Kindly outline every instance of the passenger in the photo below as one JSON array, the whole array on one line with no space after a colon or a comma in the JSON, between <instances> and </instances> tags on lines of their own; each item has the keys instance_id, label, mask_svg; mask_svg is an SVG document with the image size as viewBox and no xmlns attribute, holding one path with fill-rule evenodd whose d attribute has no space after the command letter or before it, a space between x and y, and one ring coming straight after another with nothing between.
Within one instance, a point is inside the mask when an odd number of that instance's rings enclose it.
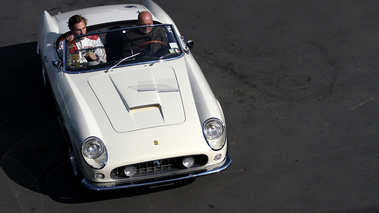
<instances>
[{"instance_id":1,"label":"passenger","mask_svg":"<svg viewBox=\"0 0 379 213\"><path fill-rule=\"evenodd\" d=\"M149 26L148 25L153 25L153 19L151 14L147 11L144 11L138 14L137 26L143 26L140 28L135 28L131 30L124 36L123 43L124 50L123 51L123 55L126 56L131 55L138 52L142 53L142 55L146 55L148 53L155 53L163 47L167 47L168 40L166 31L165 31L164 27L157 27ZM159 45L153 45L155 46L149 44L161 44ZM142 27L144 26L148 26L149 27Z\"/></svg>"},{"instance_id":2,"label":"passenger","mask_svg":"<svg viewBox=\"0 0 379 213\"><path fill-rule=\"evenodd\" d=\"M61 53L62 53L65 40L69 41L68 47L67 47L71 57L70 61L76 61L80 63L84 63L89 62L90 65L95 65L101 63L106 63L106 54L103 43L98 35L93 35L85 36L74 39L74 35L75 36L85 35L86 33L87 19L79 15L73 15L69 20L68 26L70 31L66 36L66 38L61 40L59 47Z\"/></svg>"}]
</instances>

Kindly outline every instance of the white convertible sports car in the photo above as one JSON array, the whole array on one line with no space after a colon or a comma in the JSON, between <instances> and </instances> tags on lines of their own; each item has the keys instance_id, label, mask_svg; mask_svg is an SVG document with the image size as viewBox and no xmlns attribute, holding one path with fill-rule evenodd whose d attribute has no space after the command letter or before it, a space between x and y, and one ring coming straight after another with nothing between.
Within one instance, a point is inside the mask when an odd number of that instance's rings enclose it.
<instances>
[{"instance_id":1,"label":"white convertible sports car","mask_svg":"<svg viewBox=\"0 0 379 213\"><path fill-rule=\"evenodd\" d=\"M59 114L59 119L67 139L70 159L75 175L82 177L82 185L93 190L107 190L141 186L157 186L181 180L220 172L231 164L231 159L227 154L227 140L225 120L221 107L210 88L203 74L190 51L192 41L185 41L169 16L153 1L147 0L140 4L128 4L103 6L56 14L52 17L46 10L42 15L38 40L38 52L41 56L43 77L47 86L51 88ZM80 48L64 37L69 32L68 23L69 17L79 14L87 19L87 35L74 37L78 46L82 37L101 39L97 46ZM147 26L137 26L137 15L145 10L152 14L154 24ZM148 31L159 35L154 37L145 36L146 41L136 45L133 39ZM95 60L82 60L83 56L92 52L97 54Z\"/></svg>"}]
</instances>

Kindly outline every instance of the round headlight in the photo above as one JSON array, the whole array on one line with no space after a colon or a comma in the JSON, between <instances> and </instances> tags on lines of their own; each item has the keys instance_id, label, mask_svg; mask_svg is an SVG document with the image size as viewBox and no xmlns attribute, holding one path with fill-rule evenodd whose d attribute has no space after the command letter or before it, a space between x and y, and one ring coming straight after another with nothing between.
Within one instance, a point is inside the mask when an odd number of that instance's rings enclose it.
<instances>
[{"instance_id":1,"label":"round headlight","mask_svg":"<svg viewBox=\"0 0 379 213\"><path fill-rule=\"evenodd\" d=\"M92 137L86 138L82 144L82 149L81 151L84 159L87 163L87 164L96 169L100 169L104 167L106 165L108 156L107 151L107 150L104 144L99 138L91 136Z\"/></svg>"},{"instance_id":2,"label":"round headlight","mask_svg":"<svg viewBox=\"0 0 379 213\"><path fill-rule=\"evenodd\" d=\"M206 120L203 125L203 133L206 140L208 144L213 150L217 151L223 148L226 143L226 131L225 124L220 120L216 118L211 118L207 120Z\"/></svg>"},{"instance_id":3,"label":"round headlight","mask_svg":"<svg viewBox=\"0 0 379 213\"><path fill-rule=\"evenodd\" d=\"M193 166L194 162L194 158L192 157L187 157L183 159L182 162L183 166L186 166L184 167L189 168Z\"/></svg>"},{"instance_id":4,"label":"round headlight","mask_svg":"<svg viewBox=\"0 0 379 213\"><path fill-rule=\"evenodd\" d=\"M102 141L100 139L96 138L89 138L83 143L82 148L82 152L84 156L91 159L95 159L99 157L103 154L104 150L104 145Z\"/></svg>"},{"instance_id":5,"label":"round headlight","mask_svg":"<svg viewBox=\"0 0 379 213\"><path fill-rule=\"evenodd\" d=\"M223 134L224 130L224 125L220 120L213 118L212 119L208 119L204 124L203 130L205 137L209 140L213 140L218 138Z\"/></svg>"},{"instance_id":6,"label":"round headlight","mask_svg":"<svg viewBox=\"0 0 379 213\"><path fill-rule=\"evenodd\" d=\"M137 172L137 168L134 166L128 166L124 168L124 172L127 177L131 177L135 175Z\"/></svg>"}]
</instances>

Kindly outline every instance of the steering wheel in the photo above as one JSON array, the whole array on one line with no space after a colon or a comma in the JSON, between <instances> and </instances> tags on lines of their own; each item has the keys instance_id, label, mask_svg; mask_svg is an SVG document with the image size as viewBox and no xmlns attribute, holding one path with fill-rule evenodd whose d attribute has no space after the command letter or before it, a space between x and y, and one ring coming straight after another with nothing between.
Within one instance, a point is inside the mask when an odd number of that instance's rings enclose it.
<instances>
[{"instance_id":1,"label":"steering wheel","mask_svg":"<svg viewBox=\"0 0 379 213\"><path fill-rule=\"evenodd\" d=\"M138 48L140 48L148 44L154 43L159 44L161 44L167 47L169 46L165 43L161 41L155 40L150 40L152 41L148 41L143 43L138 46Z\"/></svg>"}]
</instances>

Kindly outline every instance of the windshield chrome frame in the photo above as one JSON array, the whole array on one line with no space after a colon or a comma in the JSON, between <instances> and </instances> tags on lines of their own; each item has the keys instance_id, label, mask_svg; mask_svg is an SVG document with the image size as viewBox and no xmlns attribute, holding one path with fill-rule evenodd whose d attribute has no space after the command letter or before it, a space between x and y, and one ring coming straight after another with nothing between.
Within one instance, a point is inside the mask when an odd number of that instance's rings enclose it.
<instances>
[{"instance_id":1,"label":"windshield chrome frame","mask_svg":"<svg viewBox=\"0 0 379 213\"><path fill-rule=\"evenodd\" d=\"M95 32L86 34L85 35L75 36L74 39L75 39L86 36L112 32L117 31L127 30L144 27L170 26L168 27L170 27L181 52L178 56L166 59L148 60L148 61L132 63L125 64L121 64L116 67L120 67L133 66L145 64L150 64L163 61L168 61L175 60L184 56L185 52L185 50L182 45L179 38L175 28L172 24L154 24L152 25L134 26L125 28L121 28L112 30ZM67 70L67 50L66 52L68 42L66 41L63 46L63 67L62 71L65 73L72 74L77 74L84 73L101 71L105 71L114 65L110 65L106 67L90 69L86 70L81 70L75 71Z\"/></svg>"}]
</instances>

